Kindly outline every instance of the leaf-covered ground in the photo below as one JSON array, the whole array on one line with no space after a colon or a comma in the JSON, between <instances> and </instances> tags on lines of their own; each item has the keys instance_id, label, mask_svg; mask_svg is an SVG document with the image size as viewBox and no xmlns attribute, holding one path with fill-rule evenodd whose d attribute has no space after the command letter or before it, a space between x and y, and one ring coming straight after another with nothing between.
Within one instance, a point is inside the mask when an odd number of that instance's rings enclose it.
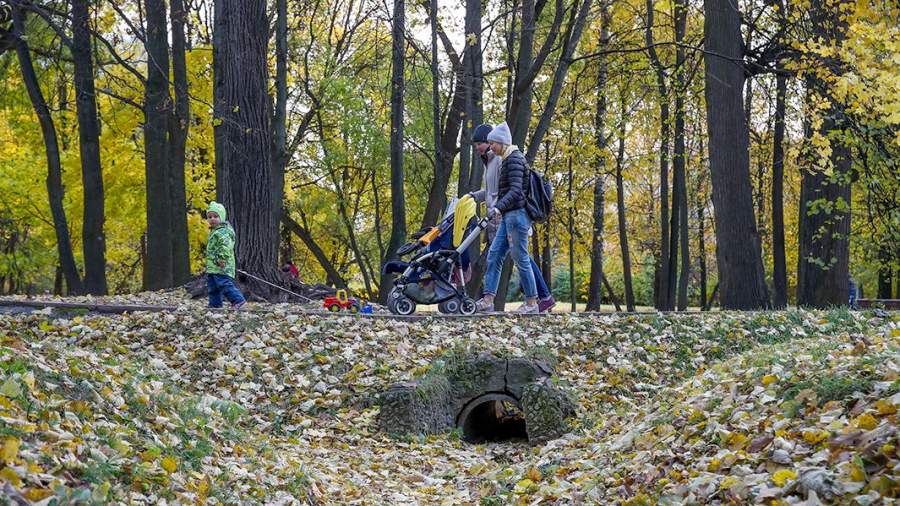
<instances>
[{"instance_id":1,"label":"leaf-covered ground","mask_svg":"<svg viewBox=\"0 0 900 506\"><path fill-rule=\"evenodd\" d=\"M900 400L900 323L862 313L834 312L718 313L683 315L507 318L407 321L289 314L284 308L269 314L206 311L189 307L174 313L58 317L37 313L0 316L0 503L126 502L140 503L499 504L667 503L892 504L900 494L897 423ZM556 360L559 379L579 403L571 434L538 447L519 443L468 445L455 433L397 440L377 431L377 395L390 383L420 377L435 359L477 349L508 355L535 355Z\"/></svg>"}]
</instances>

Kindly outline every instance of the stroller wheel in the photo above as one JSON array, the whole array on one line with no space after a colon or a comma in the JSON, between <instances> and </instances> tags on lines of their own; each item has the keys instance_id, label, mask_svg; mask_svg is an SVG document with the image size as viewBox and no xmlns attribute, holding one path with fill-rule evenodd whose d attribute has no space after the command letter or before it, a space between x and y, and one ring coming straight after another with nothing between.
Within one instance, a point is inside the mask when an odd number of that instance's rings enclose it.
<instances>
[{"instance_id":1,"label":"stroller wheel","mask_svg":"<svg viewBox=\"0 0 900 506\"><path fill-rule=\"evenodd\" d=\"M410 315L415 311L416 307L415 303L411 300L405 297L402 297L395 300L393 305L395 314L404 315Z\"/></svg>"},{"instance_id":2,"label":"stroller wheel","mask_svg":"<svg viewBox=\"0 0 900 506\"><path fill-rule=\"evenodd\" d=\"M455 299L450 299L439 304L438 307L439 312L443 314L455 314L459 312L460 306L459 301Z\"/></svg>"},{"instance_id":3,"label":"stroller wheel","mask_svg":"<svg viewBox=\"0 0 900 506\"><path fill-rule=\"evenodd\" d=\"M465 315L473 315L476 311L476 302L472 299L467 297L462 300L459 306L460 312Z\"/></svg>"}]
</instances>

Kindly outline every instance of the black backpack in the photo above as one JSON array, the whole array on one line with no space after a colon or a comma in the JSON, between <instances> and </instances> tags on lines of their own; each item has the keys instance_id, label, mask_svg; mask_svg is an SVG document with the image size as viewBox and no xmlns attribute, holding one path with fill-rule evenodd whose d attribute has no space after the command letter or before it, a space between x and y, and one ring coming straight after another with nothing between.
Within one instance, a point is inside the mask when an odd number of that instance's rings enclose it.
<instances>
[{"instance_id":1,"label":"black backpack","mask_svg":"<svg viewBox=\"0 0 900 506\"><path fill-rule=\"evenodd\" d=\"M529 167L527 170L526 193L526 211L532 222L541 223L547 221L552 210L552 187L548 181L540 174Z\"/></svg>"}]
</instances>

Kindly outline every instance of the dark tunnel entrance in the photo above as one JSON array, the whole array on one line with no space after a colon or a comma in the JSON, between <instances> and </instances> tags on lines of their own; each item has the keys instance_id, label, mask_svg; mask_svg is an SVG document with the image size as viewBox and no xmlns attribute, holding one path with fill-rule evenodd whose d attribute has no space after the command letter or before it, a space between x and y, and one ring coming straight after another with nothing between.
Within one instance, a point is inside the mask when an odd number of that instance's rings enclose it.
<instances>
[{"instance_id":1,"label":"dark tunnel entrance","mask_svg":"<svg viewBox=\"0 0 900 506\"><path fill-rule=\"evenodd\" d=\"M526 442L528 438L525 419L517 400L509 395L500 393L489 393L476 398L471 401L462 409L457 418L457 427L462 430L464 440L476 444L488 442Z\"/></svg>"}]
</instances>

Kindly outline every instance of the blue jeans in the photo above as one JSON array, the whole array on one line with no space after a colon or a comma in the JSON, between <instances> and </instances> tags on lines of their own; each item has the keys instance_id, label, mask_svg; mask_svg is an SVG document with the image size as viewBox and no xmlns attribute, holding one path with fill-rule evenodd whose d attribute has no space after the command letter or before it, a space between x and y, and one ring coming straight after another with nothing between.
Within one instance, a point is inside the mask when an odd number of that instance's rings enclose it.
<instances>
[{"instance_id":1,"label":"blue jeans","mask_svg":"<svg viewBox=\"0 0 900 506\"><path fill-rule=\"evenodd\" d=\"M511 252L518 271L522 286L526 299L533 299L537 297L536 283L532 267L533 263L528 253L528 232L531 227L531 222L523 208L504 213L496 236L489 249L487 261L488 265L484 283L484 294L496 295L503 263L507 254Z\"/></svg>"},{"instance_id":2,"label":"blue jeans","mask_svg":"<svg viewBox=\"0 0 900 506\"><path fill-rule=\"evenodd\" d=\"M530 259L533 274L536 285L536 289L538 298L543 300L549 298L551 295L549 288L543 277L541 270L534 260ZM524 292L524 288L522 288L523 294Z\"/></svg>"},{"instance_id":3,"label":"blue jeans","mask_svg":"<svg viewBox=\"0 0 900 506\"><path fill-rule=\"evenodd\" d=\"M216 308L221 308L223 305L223 296L228 299L231 304L235 305L245 301L245 299L239 289L236 287L232 278L223 274L207 274L209 307Z\"/></svg>"}]
</instances>

